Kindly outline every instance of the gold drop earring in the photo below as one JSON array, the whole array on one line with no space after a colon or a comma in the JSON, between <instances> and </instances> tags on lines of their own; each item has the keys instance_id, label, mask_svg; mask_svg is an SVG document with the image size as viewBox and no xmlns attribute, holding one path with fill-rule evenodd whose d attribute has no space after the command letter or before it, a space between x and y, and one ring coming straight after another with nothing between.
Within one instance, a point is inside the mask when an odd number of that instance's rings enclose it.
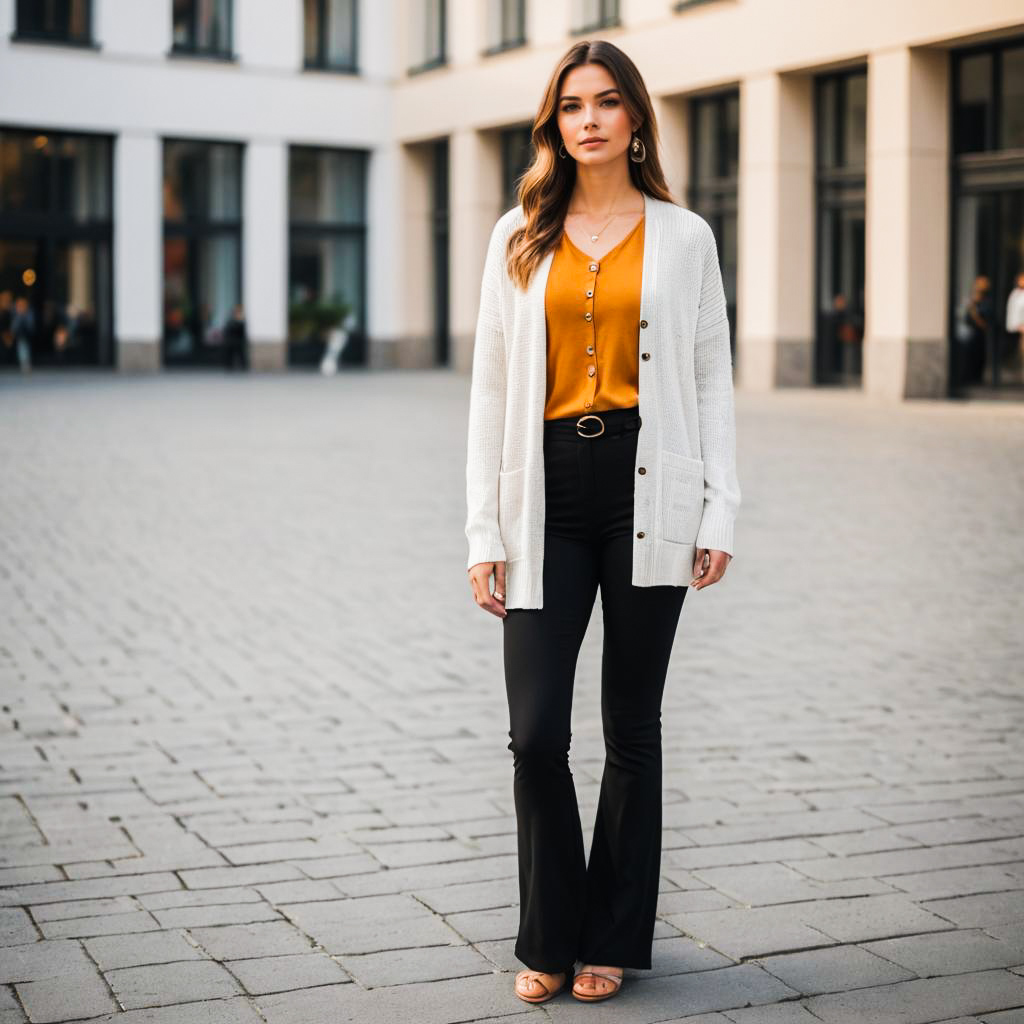
<instances>
[{"instance_id":1,"label":"gold drop earring","mask_svg":"<svg viewBox=\"0 0 1024 1024\"><path fill-rule=\"evenodd\" d=\"M646 148L643 142L638 136L634 136L632 142L630 149L630 158L633 162L640 163L644 162L646 158Z\"/></svg>"}]
</instances>

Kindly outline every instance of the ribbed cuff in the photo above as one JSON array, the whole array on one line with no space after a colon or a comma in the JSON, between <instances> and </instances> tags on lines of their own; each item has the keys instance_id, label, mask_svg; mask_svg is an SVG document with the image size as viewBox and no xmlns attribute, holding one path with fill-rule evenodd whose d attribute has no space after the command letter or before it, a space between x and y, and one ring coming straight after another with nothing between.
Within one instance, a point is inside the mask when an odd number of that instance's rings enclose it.
<instances>
[{"instance_id":1,"label":"ribbed cuff","mask_svg":"<svg viewBox=\"0 0 1024 1024\"><path fill-rule=\"evenodd\" d=\"M469 538L469 553L467 565L467 571L477 564L504 561L506 560L505 550L500 537L489 533L472 534Z\"/></svg>"},{"instance_id":2,"label":"ribbed cuff","mask_svg":"<svg viewBox=\"0 0 1024 1024\"><path fill-rule=\"evenodd\" d=\"M712 550L721 550L733 556L733 518L719 509L705 506L701 523L695 542L696 547Z\"/></svg>"}]
</instances>

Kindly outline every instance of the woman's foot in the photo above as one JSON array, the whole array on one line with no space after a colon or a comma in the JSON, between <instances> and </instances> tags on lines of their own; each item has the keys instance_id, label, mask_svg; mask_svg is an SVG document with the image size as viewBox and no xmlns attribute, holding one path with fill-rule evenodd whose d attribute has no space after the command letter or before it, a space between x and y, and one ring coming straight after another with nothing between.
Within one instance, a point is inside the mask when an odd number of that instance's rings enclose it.
<instances>
[{"instance_id":1,"label":"woman's foot","mask_svg":"<svg viewBox=\"0 0 1024 1024\"><path fill-rule=\"evenodd\" d=\"M520 999L532 1003L544 1002L552 998L565 987L569 972L548 973L531 970L522 970L515 976L515 993Z\"/></svg>"},{"instance_id":2,"label":"woman's foot","mask_svg":"<svg viewBox=\"0 0 1024 1024\"><path fill-rule=\"evenodd\" d=\"M581 970L576 973L571 993L578 999L585 1001L600 1001L614 996L620 989L622 982L623 972L622 968L584 964Z\"/></svg>"}]
</instances>

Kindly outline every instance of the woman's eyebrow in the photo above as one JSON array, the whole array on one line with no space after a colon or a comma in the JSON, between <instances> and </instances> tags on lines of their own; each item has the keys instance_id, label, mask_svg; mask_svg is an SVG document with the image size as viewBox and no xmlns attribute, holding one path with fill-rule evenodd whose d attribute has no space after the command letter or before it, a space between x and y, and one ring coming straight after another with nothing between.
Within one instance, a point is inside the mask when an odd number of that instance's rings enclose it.
<instances>
[{"instance_id":1,"label":"woman's eyebrow","mask_svg":"<svg viewBox=\"0 0 1024 1024\"><path fill-rule=\"evenodd\" d=\"M614 87L595 94L595 98L598 98L607 94L620 91ZM567 96L569 95L561 97L560 101L571 100L578 100L581 98L577 96Z\"/></svg>"}]
</instances>

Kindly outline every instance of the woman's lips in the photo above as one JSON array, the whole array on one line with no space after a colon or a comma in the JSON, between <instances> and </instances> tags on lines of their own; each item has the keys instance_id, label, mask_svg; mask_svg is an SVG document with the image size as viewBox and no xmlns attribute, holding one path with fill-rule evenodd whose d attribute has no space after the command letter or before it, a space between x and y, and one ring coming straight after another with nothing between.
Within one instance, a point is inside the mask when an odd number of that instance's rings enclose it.
<instances>
[{"instance_id":1,"label":"woman's lips","mask_svg":"<svg viewBox=\"0 0 1024 1024\"><path fill-rule=\"evenodd\" d=\"M604 144L605 140L592 140L581 143L583 144L581 145L589 147Z\"/></svg>"}]
</instances>

